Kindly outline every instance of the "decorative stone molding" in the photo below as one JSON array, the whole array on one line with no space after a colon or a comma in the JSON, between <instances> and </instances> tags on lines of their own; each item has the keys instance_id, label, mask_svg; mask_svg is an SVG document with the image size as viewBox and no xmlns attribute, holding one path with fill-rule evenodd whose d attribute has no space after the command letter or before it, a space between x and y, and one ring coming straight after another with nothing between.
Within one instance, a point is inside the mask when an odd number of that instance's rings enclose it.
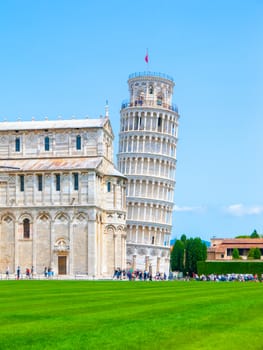
<instances>
[{"instance_id":1,"label":"decorative stone molding","mask_svg":"<svg viewBox=\"0 0 263 350\"><path fill-rule=\"evenodd\" d=\"M6 216L1 220L7 223L8 224L9 224L13 221L12 217L11 217L8 215Z\"/></svg>"},{"instance_id":2,"label":"decorative stone molding","mask_svg":"<svg viewBox=\"0 0 263 350\"><path fill-rule=\"evenodd\" d=\"M54 245L53 250L56 252L69 252L70 250L70 248L69 243L68 245L64 239L59 239Z\"/></svg>"},{"instance_id":3,"label":"decorative stone molding","mask_svg":"<svg viewBox=\"0 0 263 350\"><path fill-rule=\"evenodd\" d=\"M57 220L63 222L67 222L69 220L68 216L64 213L58 213L55 218L55 220Z\"/></svg>"}]
</instances>

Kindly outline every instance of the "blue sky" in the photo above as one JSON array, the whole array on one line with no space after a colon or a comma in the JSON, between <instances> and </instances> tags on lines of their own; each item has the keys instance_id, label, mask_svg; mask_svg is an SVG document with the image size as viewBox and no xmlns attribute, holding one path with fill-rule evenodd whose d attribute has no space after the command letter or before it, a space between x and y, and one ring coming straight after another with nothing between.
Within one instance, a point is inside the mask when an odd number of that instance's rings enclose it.
<instances>
[{"instance_id":1,"label":"blue sky","mask_svg":"<svg viewBox=\"0 0 263 350\"><path fill-rule=\"evenodd\" d=\"M262 135L263 129L263 2L259 0L206 0L129 1L39 0L2 0L0 4L0 120L30 120L33 116L38 120L46 118L55 119L59 116L66 118L97 117L104 114L105 100L109 100L111 120L115 135L115 155L118 151L119 113L122 100L128 98L127 78L130 73L146 70L145 53L149 48L149 70L170 74L175 79L174 102L178 105L180 116L174 215L172 236L179 238L183 233L189 236L198 236L208 240L213 236L222 237L233 237L240 234L249 234L255 229L263 235L263 139Z\"/></svg>"}]
</instances>

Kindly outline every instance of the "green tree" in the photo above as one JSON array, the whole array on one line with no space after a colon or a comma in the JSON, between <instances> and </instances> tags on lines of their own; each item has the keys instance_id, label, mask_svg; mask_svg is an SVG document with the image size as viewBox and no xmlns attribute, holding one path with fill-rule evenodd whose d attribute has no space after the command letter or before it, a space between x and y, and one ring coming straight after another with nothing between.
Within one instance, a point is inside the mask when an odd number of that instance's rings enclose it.
<instances>
[{"instance_id":1,"label":"green tree","mask_svg":"<svg viewBox=\"0 0 263 350\"><path fill-rule=\"evenodd\" d=\"M261 252L259 248L255 248L254 251L254 259L261 259Z\"/></svg>"},{"instance_id":2,"label":"green tree","mask_svg":"<svg viewBox=\"0 0 263 350\"><path fill-rule=\"evenodd\" d=\"M254 259L254 252L255 248L251 248L248 253L248 258L253 259Z\"/></svg>"},{"instance_id":3,"label":"green tree","mask_svg":"<svg viewBox=\"0 0 263 350\"><path fill-rule=\"evenodd\" d=\"M255 229L250 236L250 238L260 238L260 236Z\"/></svg>"},{"instance_id":4,"label":"green tree","mask_svg":"<svg viewBox=\"0 0 263 350\"><path fill-rule=\"evenodd\" d=\"M187 238L185 234L183 234L180 239L183 243L185 245Z\"/></svg>"},{"instance_id":5,"label":"green tree","mask_svg":"<svg viewBox=\"0 0 263 350\"><path fill-rule=\"evenodd\" d=\"M238 249L236 248L234 248L232 254L232 258L235 259L239 259L240 258Z\"/></svg>"},{"instance_id":6,"label":"green tree","mask_svg":"<svg viewBox=\"0 0 263 350\"><path fill-rule=\"evenodd\" d=\"M180 240L176 240L172 250L170 259L171 269L173 271L183 271L184 267L183 265L184 263L184 243Z\"/></svg>"},{"instance_id":7,"label":"green tree","mask_svg":"<svg viewBox=\"0 0 263 350\"><path fill-rule=\"evenodd\" d=\"M259 248L252 248L249 250L248 257L248 258L253 259L260 259L261 257L261 252Z\"/></svg>"},{"instance_id":8,"label":"green tree","mask_svg":"<svg viewBox=\"0 0 263 350\"><path fill-rule=\"evenodd\" d=\"M197 262L200 261L205 261L207 257L207 249L206 244L202 242L203 241L199 238L189 238L191 239L187 239L185 249L186 250L185 267L184 272L188 272L190 276L194 273L197 273Z\"/></svg>"}]
</instances>

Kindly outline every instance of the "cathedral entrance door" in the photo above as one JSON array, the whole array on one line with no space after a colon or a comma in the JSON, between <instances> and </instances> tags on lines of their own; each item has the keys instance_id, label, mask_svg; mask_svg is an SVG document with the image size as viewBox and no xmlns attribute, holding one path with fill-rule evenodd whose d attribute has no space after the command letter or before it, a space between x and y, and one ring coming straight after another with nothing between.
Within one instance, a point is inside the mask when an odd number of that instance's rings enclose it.
<instances>
[{"instance_id":1,"label":"cathedral entrance door","mask_svg":"<svg viewBox=\"0 0 263 350\"><path fill-rule=\"evenodd\" d=\"M66 266L67 260L67 256L58 256L58 273L59 275L63 275L67 274L67 270Z\"/></svg>"}]
</instances>

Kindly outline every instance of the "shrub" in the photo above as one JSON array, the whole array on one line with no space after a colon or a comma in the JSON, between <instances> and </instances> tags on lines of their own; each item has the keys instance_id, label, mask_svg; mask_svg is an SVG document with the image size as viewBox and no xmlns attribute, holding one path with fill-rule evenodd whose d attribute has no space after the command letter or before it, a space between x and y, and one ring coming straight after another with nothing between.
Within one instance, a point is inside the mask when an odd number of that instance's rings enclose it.
<instances>
[{"instance_id":1,"label":"shrub","mask_svg":"<svg viewBox=\"0 0 263 350\"><path fill-rule=\"evenodd\" d=\"M255 248L254 253L254 259L261 259L261 252L259 248Z\"/></svg>"},{"instance_id":2,"label":"shrub","mask_svg":"<svg viewBox=\"0 0 263 350\"><path fill-rule=\"evenodd\" d=\"M232 258L235 259L239 259L240 258L238 249L236 248L234 248L232 254Z\"/></svg>"},{"instance_id":3,"label":"shrub","mask_svg":"<svg viewBox=\"0 0 263 350\"><path fill-rule=\"evenodd\" d=\"M259 248L252 248L249 250L248 257L248 258L253 259L260 259L261 257L261 252Z\"/></svg>"},{"instance_id":4,"label":"shrub","mask_svg":"<svg viewBox=\"0 0 263 350\"><path fill-rule=\"evenodd\" d=\"M211 261L207 262L199 261L197 264L197 270L199 275L202 274L208 275L213 273L218 274L239 273L244 274L258 274L258 275L263 273L263 262L247 261L226 261L228 262L222 261Z\"/></svg>"}]
</instances>

